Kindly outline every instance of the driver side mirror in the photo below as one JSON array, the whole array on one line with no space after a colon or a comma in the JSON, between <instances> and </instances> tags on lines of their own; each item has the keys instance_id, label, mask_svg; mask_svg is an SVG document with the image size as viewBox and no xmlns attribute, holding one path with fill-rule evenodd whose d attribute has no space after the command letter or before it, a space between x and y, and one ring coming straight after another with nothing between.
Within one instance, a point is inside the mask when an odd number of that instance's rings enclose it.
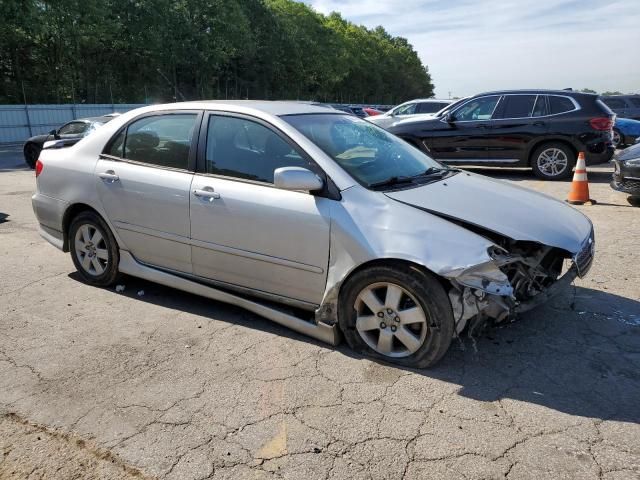
<instances>
[{"instance_id":1,"label":"driver side mirror","mask_svg":"<svg viewBox=\"0 0 640 480\"><path fill-rule=\"evenodd\" d=\"M450 112L445 115L444 119L447 123L451 124L455 123L455 116L453 115L454 114Z\"/></svg>"},{"instance_id":2,"label":"driver side mirror","mask_svg":"<svg viewBox=\"0 0 640 480\"><path fill-rule=\"evenodd\" d=\"M53 130L49 131L49 135L53 135L56 139L60 137L59 136L56 129L51 129Z\"/></svg>"},{"instance_id":3,"label":"driver side mirror","mask_svg":"<svg viewBox=\"0 0 640 480\"><path fill-rule=\"evenodd\" d=\"M323 181L314 173L307 169L299 167L279 167L274 172L274 184L276 188L293 191L311 191L320 190L323 186Z\"/></svg>"}]
</instances>

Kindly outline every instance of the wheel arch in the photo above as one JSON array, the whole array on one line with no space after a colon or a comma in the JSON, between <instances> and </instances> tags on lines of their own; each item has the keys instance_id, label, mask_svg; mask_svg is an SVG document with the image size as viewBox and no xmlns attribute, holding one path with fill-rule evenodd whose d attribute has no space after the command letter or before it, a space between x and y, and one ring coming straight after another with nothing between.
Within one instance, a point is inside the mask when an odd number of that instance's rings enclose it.
<instances>
[{"instance_id":1,"label":"wheel arch","mask_svg":"<svg viewBox=\"0 0 640 480\"><path fill-rule=\"evenodd\" d=\"M533 156L537 149L547 144L561 144L569 148L574 154L577 159L578 149L571 141L563 138L551 138L547 138L541 139L537 141L530 146L527 158L527 162L528 166L532 166L534 160Z\"/></svg>"},{"instance_id":2,"label":"wheel arch","mask_svg":"<svg viewBox=\"0 0 640 480\"><path fill-rule=\"evenodd\" d=\"M109 224L101 213L90 205L83 203L75 203L69 206L68 206L64 213L62 222L63 242L63 252L69 252L69 230L71 223L76 216L83 212L89 211L94 213L102 219L109 228L111 228ZM112 229L112 234L114 233ZM116 242L118 241L116 237Z\"/></svg>"},{"instance_id":3,"label":"wheel arch","mask_svg":"<svg viewBox=\"0 0 640 480\"><path fill-rule=\"evenodd\" d=\"M362 271L373 267L384 266L401 266L416 270L419 272L429 274L438 281L447 292L451 287L451 283L445 278L425 266L425 265L406 259L391 257L387 258L379 258L366 261L358 265L346 274L340 283L337 294L338 301L344 290L343 288L354 275Z\"/></svg>"}]
</instances>

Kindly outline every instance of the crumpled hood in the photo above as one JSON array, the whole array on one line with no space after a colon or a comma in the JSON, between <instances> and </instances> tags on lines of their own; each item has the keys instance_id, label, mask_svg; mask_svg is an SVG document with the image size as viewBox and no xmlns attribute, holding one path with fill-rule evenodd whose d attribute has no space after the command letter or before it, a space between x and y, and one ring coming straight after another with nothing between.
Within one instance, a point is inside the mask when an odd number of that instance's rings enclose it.
<instances>
[{"instance_id":1,"label":"crumpled hood","mask_svg":"<svg viewBox=\"0 0 640 480\"><path fill-rule=\"evenodd\" d=\"M514 240L533 241L568 251L574 254L578 252L582 244L591 232L592 225L589 219L577 210L562 202L543 194L507 183L467 172L461 172L448 178L421 187L394 192L384 192L387 196L393 199L442 216L470 223L504 235Z\"/></svg>"}]
</instances>

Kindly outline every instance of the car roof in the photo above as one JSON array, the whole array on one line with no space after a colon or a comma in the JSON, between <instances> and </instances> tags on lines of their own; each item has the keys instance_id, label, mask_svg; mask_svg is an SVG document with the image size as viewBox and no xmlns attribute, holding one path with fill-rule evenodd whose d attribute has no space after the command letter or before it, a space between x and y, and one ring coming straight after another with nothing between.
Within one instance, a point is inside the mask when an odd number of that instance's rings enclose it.
<instances>
[{"instance_id":1,"label":"car roof","mask_svg":"<svg viewBox=\"0 0 640 480\"><path fill-rule=\"evenodd\" d=\"M311 103L292 101L241 100L207 100L205 101L197 101L181 102L170 104L157 105L159 110L175 108L186 109L223 110L230 107L234 110L238 107L245 109L253 109L271 115L278 116L299 114L328 113L340 114L345 113L326 105L315 105Z\"/></svg>"},{"instance_id":2,"label":"car roof","mask_svg":"<svg viewBox=\"0 0 640 480\"><path fill-rule=\"evenodd\" d=\"M97 117L92 117L80 118L72 120L66 123L78 122L91 123L105 123L117 117L107 116L95 116Z\"/></svg>"},{"instance_id":3,"label":"car roof","mask_svg":"<svg viewBox=\"0 0 640 480\"><path fill-rule=\"evenodd\" d=\"M514 89L512 90L501 90L484 92L473 96L474 97L489 95L496 95L519 94L549 94L569 96L586 96L595 97L599 95L582 92L570 90L539 89Z\"/></svg>"}]
</instances>

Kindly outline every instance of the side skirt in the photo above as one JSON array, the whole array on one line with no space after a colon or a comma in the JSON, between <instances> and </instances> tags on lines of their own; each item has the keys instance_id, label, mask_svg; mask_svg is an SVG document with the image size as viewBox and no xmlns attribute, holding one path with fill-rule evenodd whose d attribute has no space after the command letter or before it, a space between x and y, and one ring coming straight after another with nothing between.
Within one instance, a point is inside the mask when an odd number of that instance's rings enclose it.
<instances>
[{"instance_id":1,"label":"side skirt","mask_svg":"<svg viewBox=\"0 0 640 480\"><path fill-rule=\"evenodd\" d=\"M301 319L272 307L245 298L237 295L208 286L174 275L140 264L128 251L120 250L120 259L119 268L120 272L184 291L205 297L213 300L238 306L297 332L306 335L334 346L339 344L341 339L337 325L332 326L322 323L315 324Z\"/></svg>"}]
</instances>

